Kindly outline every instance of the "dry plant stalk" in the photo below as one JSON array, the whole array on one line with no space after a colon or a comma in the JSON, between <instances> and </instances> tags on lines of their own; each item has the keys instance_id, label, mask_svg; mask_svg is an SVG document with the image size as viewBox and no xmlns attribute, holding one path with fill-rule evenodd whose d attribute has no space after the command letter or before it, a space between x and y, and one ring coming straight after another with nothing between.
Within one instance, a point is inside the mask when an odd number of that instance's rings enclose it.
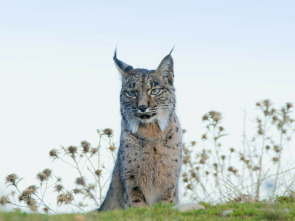
<instances>
[{"instance_id":1,"label":"dry plant stalk","mask_svg":"<svg viewBox=\"0 0 295 221\"><path fill-rule=\"evenodd\" d=\"M64 147L57 149L52 149L49 153L49 157L53 159L53 161L60 160L68 166L72 168L77 175L75 180L76 188L69 190L63 183L61 178L55 177L50 169L45 169L37 174L36 178L39 182L38 184L30 186L25 189L21 190L20 185L22 178L20 178L15 174L11 174L6 177L7 186L11 188L11 192L7 195L0 197L0 205L10 204L16 208L26 208L33 212L54 213L56 211L47 204L44 199L46 194L49 190L56 193L56 203L58 207L65 206L75 207L79 209L79 211L85 213L84 207L89 206L98 208L101 203L103 198L102 191L107 183L110 176L110 173L105 168L101 159L102 148L106 149L112 159L115 159L114 155L117 149L113 141L113 130L108 128L97 131L99 137L98 144L95 148L88 141L82 141L79 147L74 146ZM92 177L92 181L88 182L85 177Z\"/></svg>"},{"instance_id":2,"label":"dry plant stalk","mask_svg":"<svg viewBox=\"0 0 295 221\"><path fill-rule=\"evenodd\" d=\"M193 141L189 143L183 143L183 170L182 178L184 199L188 201L221 202L257 202L263 199L261 192L262 184L271 182L271 193L269 197L273 199L278 195L294 194L295 175L293 172L295 165L282 170L282 153L293 134L295 130L294 120L291 115L293 107L291 103L287 103L280 110L276 110L268 99L257 103L256 133L249 140L246 131L246 116L244 120L244 130L242 136L242 148L226 147L222 144L223 137L228 135L222 123L222 114L216 111L211 111L204 115L202 119L205 125L205 132L201 137L200 143ZM28 208L33 212L56 213L45 201L45 196L49 189L57 194L56 199L57 206L68 206L78 208L80 212L85 212L85 207L90 205L97 209L102 202L102 193L112 173L105 168L101 159L102 148L106 149L115 163L116 146L113 141L113 131L109 128L102 130L97 130L99 138L98 145L94 148L88 141L82 141L80 147L72 146L53 149L48 154L53 161L60 160L73 169L78 175L75 180L76 188L69 190L63 183L61 178L55 177L50 169L45 169L37 174L38 184L30 186L24 189L19 188L22 179L15 174L11 174L6 177L6 184L12 188L10 194L0 197L0 205L10 204L17 208ZM86 181L87 174L93 178L91 182ZM187 133L183 129L183 134ZM291 179L283 179L289 177Z\"/></svg>"}]
</instances>

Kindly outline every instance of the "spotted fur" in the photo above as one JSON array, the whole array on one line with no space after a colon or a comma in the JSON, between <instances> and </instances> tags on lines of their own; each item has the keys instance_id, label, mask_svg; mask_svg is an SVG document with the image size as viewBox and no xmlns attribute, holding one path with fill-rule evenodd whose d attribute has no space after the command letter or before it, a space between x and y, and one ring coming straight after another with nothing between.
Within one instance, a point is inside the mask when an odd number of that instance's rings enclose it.
<instances>
[{"instance_id":1,"label":"spotted fur","mask_svg":"<svg viewBox=\"0 0 295 221\"><path fill-rule=\"evenodd\" d=\"M115 52L114 60L116 65L122 76L122 87L120 97L122 122L121 123L121 135L120 146L113 172L110 186L104 201L99 209L100 211L142 206L152 205L156 203L178 203L178 182L181 164L181 157L182 145L180 124L175 113L175 90L173 84L174 80L173 65L173 60L170 54L165 57L156 70L136 69L129 65L117 59ZM155 91L161 93L154 95Z\"/></svg>"}]
</instances>

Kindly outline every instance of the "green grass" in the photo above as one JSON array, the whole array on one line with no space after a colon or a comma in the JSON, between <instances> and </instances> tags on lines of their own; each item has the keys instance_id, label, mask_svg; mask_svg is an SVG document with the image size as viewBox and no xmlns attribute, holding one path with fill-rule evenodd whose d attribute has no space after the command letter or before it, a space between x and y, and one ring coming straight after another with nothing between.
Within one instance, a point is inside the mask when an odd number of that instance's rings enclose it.
<instances>
[{"instance_id":1,"label":"green grass","mask_svg":"<svg viewBox=\"0 0 295 221\"><path fill-rule=\"evenodd\" d=\"M92 213L86 215L76 214L47 215L37 214L32 214L17 212L0 212L0 221L14 221L18 220L37 221L56 221L68 221L72 220L76 221L93 220L113 220L117 221L124 220L194 220L238 220L295 220L295 202L282 201L284 202L278 202L274 204L257 203L251 204L247 203L243 203L220 205L213 206L209 204L203 204L206 208L206 210L191 211L185 212L179 212L174 209L172 205L156 205L152 207L140 208L132 208L125 210L118 210L96 214ZM228 216L224 217L220 214L224 211L232 208L233 213Z\"/></svg>"}]
</instances>

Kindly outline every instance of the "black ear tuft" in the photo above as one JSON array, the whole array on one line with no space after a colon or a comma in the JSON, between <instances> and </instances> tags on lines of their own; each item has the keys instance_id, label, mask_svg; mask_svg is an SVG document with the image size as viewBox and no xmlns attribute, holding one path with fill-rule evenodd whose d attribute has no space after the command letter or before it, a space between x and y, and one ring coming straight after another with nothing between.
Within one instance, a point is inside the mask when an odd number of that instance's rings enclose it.
<instances>
[{"instance_id":1,"label":"black ear tuft","mask_svg":"<svg viewBox=\"0 0 295 221\"><path fill-rule=\"evenodd\" d=\"M167 55L171 55L171 54L173 51L175 47L175 45L174 45L169 54Z\"/></svg>"},{"instance_id":2,"label":"black ear tuft","mask_svg":"<svg viewBox=\"0 0 295 221\"><path fill-rule=\"evenodd\" d=\"M117 58L117 49L116 47L114 54L113 61L114 59L115 64L122 75L123 79L127 79L128 75L128 72L133 69L133 67L123 62L118 59Z\"/></svg>"}]
</instances>

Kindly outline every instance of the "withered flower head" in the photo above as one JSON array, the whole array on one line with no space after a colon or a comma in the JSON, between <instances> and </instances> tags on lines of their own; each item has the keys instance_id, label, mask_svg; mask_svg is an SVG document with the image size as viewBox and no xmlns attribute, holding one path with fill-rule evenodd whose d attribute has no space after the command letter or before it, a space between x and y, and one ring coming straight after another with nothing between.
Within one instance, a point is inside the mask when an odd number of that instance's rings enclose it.
<instances>
[{"instance_id":1,"label":"withered flower head","mask_svg":"<svg viewBox=\"0 0 295 221\"><path fill-rule=\"evenodd\" d=\"M271 103L270 100L267 99L263 101L263 103L265 107L269 107Z\"/></svg>"},{"instance_id":2,"label":"withered flower head","mask_svg":"<svg viewBox=\"0 0 295 221\"><path fill-rule=\"evenodd\" d=\"M289 109L292 108L293 104L288 102L286 105L288 110Z\"/></svg>"},{"instance_id":3,"label":"withered flower head","mask_svg":"<svg viewBox=\"0 0 295 221\"><path fill-rule=\"evenodd\" d=\"M183 177L187 177L187 173L185 171L183 174Z\"/></svg>"},{"instance_id":4,"label":"withered flower head","mask_svg":"<svg viewBox=\"0 0 295 221\"><path fill-rule=\"evenodd\" d=\"M50 177L52 173L53 172L49 169L47 168L43 170L43 172L46 176L46 179L50 178Z\"/></svg>"},{"instance_id":5,"label":"withered flower head","mask_svg":"<svg viewBox=\"0 0 295 221\"><path fill-rule=\"evenodd\" d=\"M280 148L276 145L274 145L274 151L278 153L280 152Z\"/></svg>"},{"instance_id":6,"label":"withered flower head","mask_svg":"<svg viewBox=\"0 0 295 221\"><path fill-rule=\"evenodd\" d=\"M11 174L7 176L6 179L6 183L10 183L14 185L16 185L16 181L18 178L16 174Z\"/></svg>"},{"instance_id":7,"label":"withered flower head","mask_svg":"<svg viewBox=\"0 0 295 221\"><path fill-rule=\"evenodd\" d=\"M30 190L26 189L27 190L23 190L23 191L19 196L18 198L20 202L23 201L28 202L31 197L32 192Z\"/></svg>"},{"instance_id":8,"label":"withered flower head","mask_svg":"<svg viewBox=\"0 0 295 221\"><path fill-rule=\"evenodd\" d=\"M270 148L269 144L268 146L267 144L265 148L267 149L265 150L267 150L271 149Z\"/></svg>"},{"instance_id":9,"label":"withered flower head","mask_svg":"<svg viewBox=\"0 0 295 221\"><path fill-rule=\"evenodd\" d=\"M38 188L34 185L32 185L27 188L27 189L30 193L31 194L35 194L35 193L37 189Z\"/></svg>"},{"instance_id":10,"label":"withered flower head","mask_svg":"<svg viewBox=\"0 0 295 221\"><path fill-rule=\"evenodd\" d=\"M223 160L225 160L226 156L224 155L222 155L221 158Z\"/></svg>"},{"instance_id":11,"label":"withered flower head","mask_svg":"<svg viewBox=\"0 0 295 221\"><path fill-rule=\"evenodd\" d=\"M236 150L234 148L230 148L230 152L232 153Z\"/></svg>"},{"instance_id":12,"label":"withered flower head","mask_svg":"<svg viewBox=\"0 0 295 221\"><path fill-rule=\"evenodd\" d=\"M186 187L187 189L192 190L192 185L190 184L189 183Z\"/></svg>"},{"instance_id":13,"label":"withered flower head","mask_svg":"<svg viewBox=\"0 0 295 221\"><path fill-rule=\"evenodd\" d=\"M272 162L276 162L275 163L279 161L279 158L278 157L274 157L272 160L274 161Z\"/></svg>"},{"instance_id":14,"label":"withered flower head","mask_svg":"<svg viewBox=\"0 0 295 221\"><path fill-rule=\"evenodd\" d=\"M206 115L205 114L202 118L202 121L207 121L208 120L208 116Z\"/></svg>"},{"instance_id":15,"label":"withered flower head","mask_svg":"<svg viewBox=\"0 0 295 221\"><path fill-rule=\"evenodd\" d=\"M192 141L191 144L193 146L197 145L196 144L196 141Z\"/></svg>"},{"instance_id":16,"label":"withered flower head","mask_svg":"<svg viewBox=\"0 0 295 221\"><path fill-rule=\"evenodd\" d=\"M95 184L89 184L88 187L90 190L94 190L95 188Z\"/></svg>"},{"instance_id":17,"label":"withered flower head","mask_svg":"<svg viewBox=\"0 0 295 221\"><path fill-rule=\"evenodd\" d=\"M60 190L61 192L64 187L60 184L56 184L58 185L54 185L56 186L54 187L56 192L58 192L59 194Z\"/></svg>"},{"instance_id":18,"label":"withered flower head","mask_svg":"<svg viewBox=\"0 0 295 221\"><path fill-rule=\"evenodd\" d=\"M81 145L83 149L84 154L85 153L89 152L90 147L90 143L86 141L83 141L82 140Z\"/></svg>"},{"instance_id":19,"label":"withered flower head","mask_svg":"<svg viewBox=\"0 0 295 221\"><path fill-rule=\"evenodd\" d=\"M214 121L217 122L221 120L221 113L216 111L210 111L209 114Z\"/></svg>"},{"instance_id":20,"label":"withered flower head","mask_svg":"<svg viewBox=\"0 0 295 221\"><path fill-rule=\"evenodd\" d=\"M188 178L186 177L185 177L183 178L183 182L186 182L184 183L188 182Z\"/></svg>"},{"instance_id":21,"label":"withered flower head","mask_svg":"<svg viewBox=\"0 0 295 221\"><path fill-rule=\"evenodd\" d=\"M102 171L100 170L95 170L95 174L99 177L100 177Z\"/></svg>"},{"instance_id":22,"label":"withered flower head","mask_svg":"<svg viewBox=\"0 0 295 221\"><path fill-rule=\"evenodd\" d=\"M80 189L73 189L73 193L76 194L82 193Z\"/></svg>"},{"instance_id":23,"label":"withered flower head","mask_svg":"<svg viewBox=\"0 0 295 221\"><path fill-rule=\"evenodd\" d=\"M39 182L44 182L42 181L47 180L47 178L46 174L42 173L44 172L39 172L37 175L37 179L41 181Z\"/></svg>"},{"instance_id":24,"label":"withered flower head","mask_svg":"<svg viewBox=\"0 0 295 221\"><path fill-rule=\"evenodd\" d=\"M205 134L203 134L201 139L206 140L207 139L207 135Z\"/></svg>"},{"instance_id":25,"label":"withered flower head","mask_svg":"<svg viewBox=\"0 0 295 221\"><path fill-rule=\"evenodd\" d=\"M255 171L259 170L259 167L258 166L254 166L253 169Z\"/></svg>"},{"instance_id":26,"label":"withered flower head","mask_svg":"<svg viewBox=\"0 0 295 221\"><path fill-rule=\"evenodd\" d=\"M44 207L43 210L46 214L47 213L49 212L49 208L48 207Z\"/></svg>"},{"instance_id":27,"label":"withered flower head","mask_svg":"<svg viewBox=\"0 0 295 221\"><path fill-rule=\"evenodd\" d=\"M109 148L111 152L112 150L112 153L115 149L115 146L113 145L112 144Z\"/></svg>"},{"instance_id":28,"label":"withered flower head","mask_svg":"<svg viewBox=\"0 0 295 221\"><path fill-rule=\"evenodd\" d=\"M64 203L64 204L68 204L72 202L73 200L73 195L69 192L65 193L67 194L61 194L57 196L57 205L60 205Z\"/></svg>"},{"instance_id":29,"label":"withered flower head","mask_svg":"<svg viewBox=\"0 0 295 221\"><path fill-rule=\"evenodd\" d=\"M190 156L186 156L184 157L183 158L183 163L185 164L189 163L190 159Z\"/></svg>"},{"instance_id":30,"label":"withered flower head","mask_svg":"<svg viewBox=\"0 0 295 221\"><path fill-rule=\"evenodd\" d=\"M58 156L58 151L55 149L53 149L49 152L49 156L55 158L59 157Z\"/></svg>"},{"instance_id":31,"label":"withered flower head","mask_svg":"<svg viewBox=\"0 0 295 221\"><path fill-rule=\"evenodd\" d=\"M81 186L85 185L85 181L84 177L78 177L76 180L76 184L79 185L83 185Z\"/></svg>"},{"instance_id":32,"label":"withered flower head","mask_svg":"<svg viewBox=\"0 0 295 221\"><path fill-rule=\"evenodd\" d=\"M217 169L218 168L218 164L217 163L213 163L214 168Z\"/></svg>"},{"instance_id":33,"label":"withered flower head","mask_svg":"<svg viewBox=\"0 0 295 221\"><path fill-rule=\"evenodd\" d=\"M109 136L107 137L111 137L113 133L113 130L109 128L107 128L103 130L103 134Z\"/></svg>"},{"instance_id":34,"label":"withered flower head","mask_svg":"<svg viewBox=\"0 0 295 221\"><path fill-rule=\"evenodd\" d=\"M201 164L205 164L205 159L200 159L199 163Z\"/></svg>"},{"instance_id":35,"label":"withered flower head","mask_svg":"<svg viewBox=\"0 0 295 221\"><path fill-rule=\"evenodd\" d=\"M67 149L69 153L73 156L74 156L77 151L77 147L73 146L69 146Z\"/></svg>"},{"instance_id":36,"label":"withered flower head","mask_svg":"<svg viewBox=\"0 0 295 221\"><path fill-rule=\"evenodd\" d=\"M0 205L3 206L9 203L10 203L10 202L7 196L2 196L0 199Z\"/></svg>"},{"instance_id":37,"label":"withered flower head","mask_svg":"<svg viewBox=\"0 0 295 221\"><path fill-rule=\"evenodd\" d=\"M182 129L182 133L184 134L188 131L186 129Z\"/></svg>"},{"instance_id":38,"label":"withered flower head","mask_svg":"<svg viewBox=\"0 0 295 221\"><path fill-rule=\"evenodd\" d=\"M97 153L98 152L98 148L91 148L91 154L93 155Z\"/></svg>"},{"instance_id":39,"label":"withered flower head","mask_svg":"<svg viewBox=\"0 0 295 221\"><path fill-rule=\"evenodd\" d=\"M219 128L220 133L222 131L224 131L224 129L221 125Z\"/></svg>"},{"instance_id":40,"label":"withered flower head","mask_svg":"<svg viewBox=\"0 0 295 221\"><path fill-rule=\"evenodd\" d=\"M210 174L209 171L207 171L204 173L208 176Z\"/></svg>"}]
</instances>

